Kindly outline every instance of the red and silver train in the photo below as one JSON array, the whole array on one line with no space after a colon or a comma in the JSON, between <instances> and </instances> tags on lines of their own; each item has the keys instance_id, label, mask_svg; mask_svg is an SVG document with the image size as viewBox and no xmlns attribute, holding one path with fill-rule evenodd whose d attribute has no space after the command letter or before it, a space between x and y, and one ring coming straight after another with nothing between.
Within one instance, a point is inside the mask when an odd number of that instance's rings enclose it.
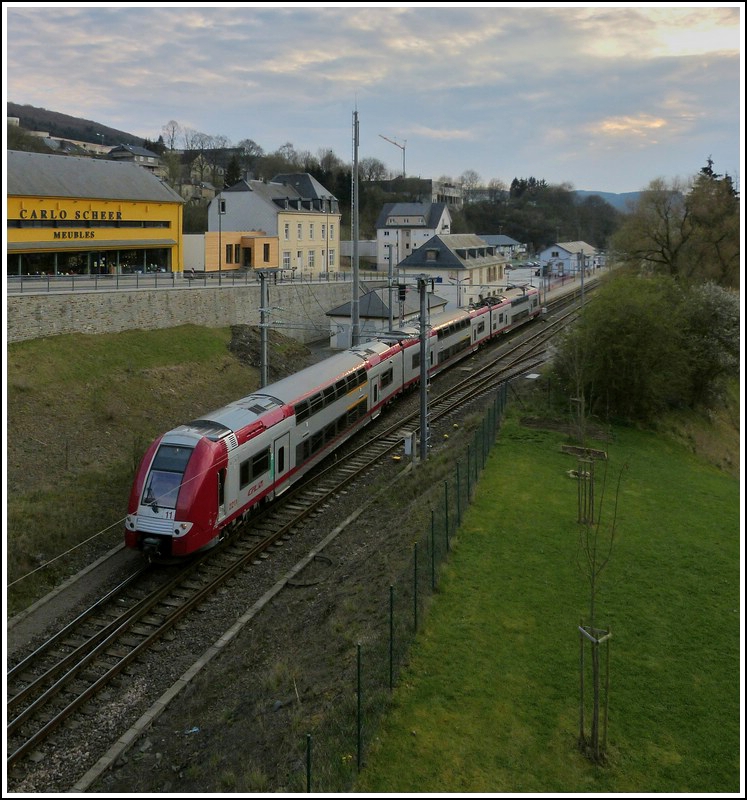
<instances>
[{"instance_id":1,"label":"red and silver train","mask_svg":"<svg viewBox=\"0 0 747 800\"><path fill-rule=\"evenodd\" d=\"M130 493L125 538L126 545L157 558L182 557L212 546L261 504L275 498L407 390L420 383L420 329L413 327L398 331L399 340L373 340L341 352L158 437L143 456ZM444 312L431 316L427 352L429 379L477 350L481 345L537 316L540 312L539 291L528 287L484 300L473 308Z\"/></svg>"}]
</instances>

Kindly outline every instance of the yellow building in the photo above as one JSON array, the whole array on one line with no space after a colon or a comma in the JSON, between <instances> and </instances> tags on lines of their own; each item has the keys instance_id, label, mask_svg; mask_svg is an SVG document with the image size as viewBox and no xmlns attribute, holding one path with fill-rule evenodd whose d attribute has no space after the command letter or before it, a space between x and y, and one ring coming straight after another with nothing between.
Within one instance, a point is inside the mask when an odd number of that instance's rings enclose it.
<instances>
[{"instance_id":1,"label":"yellow building","mask_svg":"<svg viewBox=\"0 0 747 800\"><path fill-rule=\"evenodd\" d=\"M216 270L216 260L208 254L216 251L207 244L216 235L222 240L221 255L227 255L227 237L249 230L261 232L278 247L276 266L283 272L290 271L314 279L340 270L339 252L341 215L338 200L308 173L290 173L276 176L272 181L243 180L224 190L210 202L208 213L208 232L206 236L206 270ZM262 268L261 263L257 263L254 268ZM258 254L254 246L254 258Z\"/></svg>"},{"instance_id":2,"label":"yellow building","mask_svg":"<svg viewBox=\"0 0 747 800\"><path fill-rule=\"evenodd\" d=\"M92 158L8 151L6 165L7 187L7 276L43 274L119 274L135 272L183 272L182 229L183 199L172 189L140 166Z\"/></svg>"}]
</instances>

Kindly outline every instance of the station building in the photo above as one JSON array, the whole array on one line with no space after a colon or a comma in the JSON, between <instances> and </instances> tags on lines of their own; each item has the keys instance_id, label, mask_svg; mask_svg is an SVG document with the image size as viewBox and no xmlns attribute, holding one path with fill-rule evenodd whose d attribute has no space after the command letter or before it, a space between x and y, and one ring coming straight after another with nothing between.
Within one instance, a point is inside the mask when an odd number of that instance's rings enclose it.
<instances>
[{"instance_id":1,"label":"station building","mask_svg":"<svg viewBox=\"0 0 747 800\"><path fill-rule=\"evenodd\" d=\"M121 274L140 272L183 272L182 222L184 199L152 173L137 165L93 158L15 151L6 151L7 208L6 275Z\"/></svg>"}]
</instances>

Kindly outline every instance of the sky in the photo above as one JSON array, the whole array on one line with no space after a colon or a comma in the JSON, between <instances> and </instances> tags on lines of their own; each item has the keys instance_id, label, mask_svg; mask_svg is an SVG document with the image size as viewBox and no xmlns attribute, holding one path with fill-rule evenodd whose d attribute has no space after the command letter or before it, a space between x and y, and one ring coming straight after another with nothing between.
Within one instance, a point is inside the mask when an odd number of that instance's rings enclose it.
<instances>
[{"instance_id":1,"label":"sky","mask_svg":"<svg viewBox=\"0 0 747 800\"><path fill-rule=\"evenodd\" d=\"M730 174L741 189L744 22L741 3L559 4L479 3L177 4L130 3L3 3L5 99L79 117L155 141L172 120L183 130L226 138L231 145L250 138L269 154L286 144L318 156L329 149L347 164L354 163L353 120L357 112L359 135L358 159L377 158L393 172L426 178L458 180L466 171L477 173L482 184L532 177L580 190L635 193L659 177L669 181L692 178L711 157L715 172Z\"/></svg>"}]
</instances>

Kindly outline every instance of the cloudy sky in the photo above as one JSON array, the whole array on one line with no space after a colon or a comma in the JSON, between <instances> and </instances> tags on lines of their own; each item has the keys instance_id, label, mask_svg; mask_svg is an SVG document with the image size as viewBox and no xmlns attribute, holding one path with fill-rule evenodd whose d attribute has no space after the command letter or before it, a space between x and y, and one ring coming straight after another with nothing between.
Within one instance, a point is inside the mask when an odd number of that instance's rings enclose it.
<instances>
[{"instance_id":1,"label":"cloudy sky","mask_svg":"<svg viewBox=\"0 0 747 800\"><path fill-rule=\"evenodd\" d=\"M171 119L185 129L226 138L232 143L251 138L268 153L287 143L316 155L329 148L346 163L353 160L352 119L357 108L360 134L359 158L375 157L400 172L404 155L407 175L456 178L471 169L485 182L531 176L588 190L619 192L642 190L653 178L690 178L712 157L716 171L729 173L741 185L743 67L740 50L744 35L741 3L560 4L241 4L87 4L3 3L5 99L81 117L149 139L156 139Z\"/></svg>"}]
</instances>

